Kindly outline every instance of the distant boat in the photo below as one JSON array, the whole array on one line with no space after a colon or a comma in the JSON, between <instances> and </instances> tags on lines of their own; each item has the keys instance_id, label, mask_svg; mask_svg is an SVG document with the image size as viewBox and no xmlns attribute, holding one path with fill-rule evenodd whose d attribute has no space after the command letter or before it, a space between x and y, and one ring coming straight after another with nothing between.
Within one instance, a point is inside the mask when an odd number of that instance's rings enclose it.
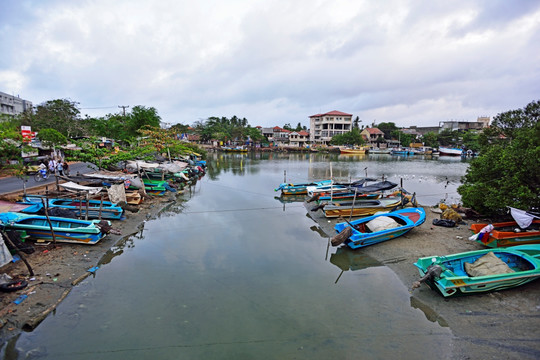
<instances>
[{"instance_id":1,"label":"distant boat","mask_svg":"<svg viewBox=\"0 0 540 360\"><path fill-rule=\"evenodd\" d=\"M391 153L391 149L386 148L386 149L377 148L373 148L368 150L368 154L389 154Z\"/></svg>"},{"instance_id":2,"label":"distant boat","mask_svg":"<svg viewBox=\"0 0 540 360\"><path fill-rule=\"evenodd\" d=\"M50 225L46 216L25 214L21 213L5 212L7 213L0 213L0 227L10 230L25 231L28 237L36 240L40 239L49 241L53 241L53 238L50 226L52 225L56 241L61 242L88 244L97 244L105 235L97 224L99 220L89 221L59 217L49 217Z\"/></svg>"},{"instance_id":3,"label":"distant boat","mask_svg":"<svg viewBox=\"0 0 540 360\"><path fill-rule=\"evenodd\" d=\"M540 245L524 245L507 248L479 250L441 256L431 256L420 258L414 263L423 279L413 284L413 288L420 286L420 282L426 282L432 289L436 290L446 297L468 294L482 293L515 287L532 281L540 277Z\"/></svg>"},{"instance_id":4,"label":"distant boat","mask_svg":"<svg viewBox=\"0 0 540 360\"><path fill-rule=\"evenodd\" d=\"M462 149L454 148L439 147L439 154L442 156L461 156L463 152L463 150Z\"/></svg>"},{"instance_id":5,"label":"distant boat","mask_svg":"<svg viewBox=\"0 0 540 360\"><path fill-rule=\"evenodd\" d=\"M362 147L358 148L352 148L340 147L340 152L341 154L354 155L361 155L366 153L366 149Z\"/></svg>"}]
</instances>

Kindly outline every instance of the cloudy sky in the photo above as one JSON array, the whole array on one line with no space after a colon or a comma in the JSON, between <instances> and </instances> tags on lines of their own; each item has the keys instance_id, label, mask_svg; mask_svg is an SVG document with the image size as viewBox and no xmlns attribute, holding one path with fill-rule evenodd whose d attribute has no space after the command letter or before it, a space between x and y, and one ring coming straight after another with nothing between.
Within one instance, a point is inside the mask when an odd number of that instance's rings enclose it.
<instances>
[{"instance_id":1,"label":"cloudy sky","mask_svg":"<svg viewBox=\"0 0 540 360\"><path fill-rule=\"evenodd\" d=\"M71 0L60 1L2 0L0 15L0 90L31 101L36 105L48 100L66 98L80 103L81 113L96 116L120 112L119 105L155 107L164 122L189 124L213 116L246 117L251 126L282 126L287 123L309 125L309 115L337 110L359 116L363 125L393 121L399 126L433 126L444 120L474 121L479 116L493 116L504 111L521 108L540 97L540 0L437 1L433 0L353 0L349 1L289 0L201 0L195 1L173 0L146 1L130 0Z\"/></svg>"}]
</instances>

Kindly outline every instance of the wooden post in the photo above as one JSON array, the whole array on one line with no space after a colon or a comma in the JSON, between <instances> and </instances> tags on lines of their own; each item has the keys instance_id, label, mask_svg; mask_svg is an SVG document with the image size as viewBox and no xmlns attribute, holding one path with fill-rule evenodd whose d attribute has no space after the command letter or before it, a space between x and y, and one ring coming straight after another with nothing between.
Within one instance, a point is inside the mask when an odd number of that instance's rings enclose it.
<instances>
[{"instance_id":1,"label":"wooden post","mask_svg":"<svg viewBox=\"0 0 540 360\"><path fill-rule=\"evenodd\" d=\"M355 193L353 199L351 210L349 218L349 222L351 220L353 213L355 202L357 194L357 192L358 188L356 186L355 189Z\"/></svg>"},{"instance_id":2,"label":"wooden post","mask_svg":"<svg viewBox=\"0 0 540 360\"><path fill-rule=\"evenodd\" d=\"M82 210L82 201L83 203L82 197L79 192L79 195L77 197L79 201L79 219L82 219L83 215Z\"/></svg>"},{"instance_id":3,"label":"wooden post","mask_svg":"<svg viewBox=\"0 0 540 360\"><path fill-rule=\"evenodd\" d=\"M89 204L89 195L87 191L85 195L86 205L85 204L86 211L85 216L85 220L88 220Z\"/></svg>"},{"instance_id":4,"label":"wooden post","mask_svg":"<svg viewBox=\"0 0 540 360\"><path fill-rule=\"evenodd\" d=\"M286 170L284 170L284 183L286 183Z\"/></svg>"},{"instance_id":5,"label":"wooden post","mask_svg":"<svg viewBox=\"0 0 540 360\"><path fill-rule=\"evenodd\" d=\"M99 215L99 219L100 221L102 216L103 200L103 195L100 195L100 204Z\"/></svg>"},{"instance_id":6,"label":"wooden post","mask_svg":"<svg viewBox=\"0 0 540 360\"><path fill-rule=\"evenodd\" d=\"M44 212L48 223L49 225L53 241L54 246L56 247L56 239L54 231L51 220L50 219L48 213L48 202L44 202L46 201L42 198L41 199L44 208Z\"/></svg>"}]
</instances>

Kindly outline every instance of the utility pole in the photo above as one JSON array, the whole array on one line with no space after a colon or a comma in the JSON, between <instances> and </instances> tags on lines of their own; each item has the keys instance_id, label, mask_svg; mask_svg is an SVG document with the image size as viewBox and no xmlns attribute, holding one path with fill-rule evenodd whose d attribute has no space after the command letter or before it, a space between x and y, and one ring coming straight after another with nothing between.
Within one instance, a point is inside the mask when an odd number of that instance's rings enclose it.
<instances>
[{"instance_id":1,"label":"utility pole","mask_svg":"<svg viewBox=\"0 0 540 360\"><path fill-rule=\"evenodd\" d=\"M123 110L123 117L125 117L125 114L126 108L129 108L129 106L118 106L118 108L122 108Z\"/></svg>"}]
</instances>

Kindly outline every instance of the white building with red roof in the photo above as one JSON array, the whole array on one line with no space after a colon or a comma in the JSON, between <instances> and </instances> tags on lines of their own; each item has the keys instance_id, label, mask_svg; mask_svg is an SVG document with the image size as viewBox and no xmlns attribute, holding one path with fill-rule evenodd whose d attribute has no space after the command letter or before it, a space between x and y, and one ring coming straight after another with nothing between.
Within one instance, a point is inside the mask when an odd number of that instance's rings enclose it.
<instances>
[{"instance_id":1,"label":"white building with red roof","mask_svg":"<svg viewBox=\"0 0 540 360\"><path fill-rule=\"evenodd\" d=\"M319 144L328 145L333 136L349 132L352 128L352 114L349 114L335 110L330 112L322 114L318 114L310 116L310 140L312 145Z\"/></svg>"},{"instance_id":2,"label":"white building with red roof","mask_svg":"<svg viewBox=\"0 0 540 360\"><path fill-rule=\"evenodd\" d=\"M309 141L309 133L305 131L301 130L303 131L294 131L289 134L289 145L293 147L305 147L305 146Z\"/></svg>"}]
</instances>

